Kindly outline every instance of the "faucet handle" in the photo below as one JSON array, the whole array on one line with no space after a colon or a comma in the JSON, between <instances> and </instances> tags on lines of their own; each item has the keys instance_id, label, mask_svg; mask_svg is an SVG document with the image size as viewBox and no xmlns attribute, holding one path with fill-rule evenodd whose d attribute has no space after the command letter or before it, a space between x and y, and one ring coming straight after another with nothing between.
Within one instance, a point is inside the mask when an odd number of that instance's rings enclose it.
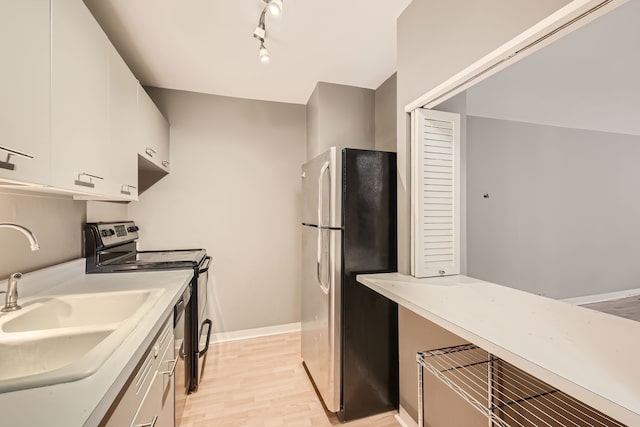
<instances>
[{"instance_id":1,"label":"faucet handle","mask_svg":"<svg viewBox=\"0 0 640 427\"><path fill-rule=\"evenodd\" d=\"M18 304L18 288L17 290L18 280L22 277L22 273L17 272L10 275L7 286L5 305L0 310L0 312L9 312L21 309L21 308Z\"/></svg>"}]
</instances>

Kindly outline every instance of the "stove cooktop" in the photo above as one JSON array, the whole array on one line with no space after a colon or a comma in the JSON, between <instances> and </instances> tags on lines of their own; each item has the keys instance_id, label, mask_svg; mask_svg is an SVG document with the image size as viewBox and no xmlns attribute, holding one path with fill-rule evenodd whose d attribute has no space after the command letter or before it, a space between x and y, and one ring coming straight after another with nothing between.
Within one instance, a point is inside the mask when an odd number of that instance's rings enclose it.
<instances>
[{"instance_id":1,"label":"stove cooktop","mask_svg":"<svg viewBox=\"0 0 640 427\"><path fill-rule=\"evenodd\" d=\"M207 258L206 249L184 249L141 251L137 251L138 227L131 221L116 222L87 223L85 230L85 256L87 260L86 267L87 273L103 273L148 270L197 268L203 266Z\"/></svg>"}]
</instances>

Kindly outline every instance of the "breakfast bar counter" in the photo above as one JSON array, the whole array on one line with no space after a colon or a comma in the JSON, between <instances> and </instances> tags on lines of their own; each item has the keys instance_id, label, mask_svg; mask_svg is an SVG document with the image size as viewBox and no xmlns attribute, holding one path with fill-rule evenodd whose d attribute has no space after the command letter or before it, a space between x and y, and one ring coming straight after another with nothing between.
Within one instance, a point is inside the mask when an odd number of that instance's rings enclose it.
<instances>
[{"instance_id":1,"label":"breakfast bar counter","mask_svg":"<svg viewBox=\"0 0 640 427\"><path fill-rule=\"evenodd\" d=\"M360 275L356 278L359 282L424 318L451 332L608 415L630 426L640 426L640 370L637 365L640 358L640 323L589 309L461 275L419 279L397 273Z\"/></svg>"}]
</instances>

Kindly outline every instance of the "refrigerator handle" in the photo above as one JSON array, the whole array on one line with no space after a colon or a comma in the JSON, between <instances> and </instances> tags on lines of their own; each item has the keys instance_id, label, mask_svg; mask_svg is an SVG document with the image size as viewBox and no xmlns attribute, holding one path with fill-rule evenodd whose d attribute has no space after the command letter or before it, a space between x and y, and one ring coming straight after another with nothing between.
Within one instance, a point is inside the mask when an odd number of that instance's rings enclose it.
<instances>
[{"instance_id":1,"label":"refrigerator handle","mask_svg":"<svg viewBox=\"0 0 640 427\"><path fill-rule=\"evenodd\" d=\"M330 282L325 285L322 279L322 245L323 241L322 228L318 228L317 249L317 277L319 285L324 294L328 295L330 290Z\"/></svg>"},{"instance_id":2,"label":"refrigerator handle","mask_svg":"<svg viewBox=\"0 0 640 427\"><path fill-rule=\"evenodd\" d=\"M328 224L323 224L322 220L323 206L323 180L324 174L328 171L330 167L330 163L327 161L322 165L319 176L318 181L318 220L317 225L320 227L327 225ZM329 174L329 180L331 177ZM331 200L331 196L329 199ZM330 208L331 211L331 205Z\"/></svg>"},{"instance_id":3,"label":"refrigerator handle","mask_svg":"<svg viewBox=\"0 0 640 427\"><path fill-rule=\"evenodd\" d=\"M330 163L327 161L322 165L318 180L318 228L317 251L317 277L321 290L328 295L330 288L330 284L324 284L322 277L322 251L323 235L322 233L324 225L322 221L323 205L323 195L324 185L323 181L324 175L330 169ZM329 210L331 212L331 205Z\"/></svg>"}]
</instances>

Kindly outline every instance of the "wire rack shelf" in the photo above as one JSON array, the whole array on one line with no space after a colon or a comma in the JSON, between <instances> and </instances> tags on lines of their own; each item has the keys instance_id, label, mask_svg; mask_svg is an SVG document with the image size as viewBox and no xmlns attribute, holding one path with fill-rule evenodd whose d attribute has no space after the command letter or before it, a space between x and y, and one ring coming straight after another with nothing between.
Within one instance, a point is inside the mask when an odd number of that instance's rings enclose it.
<instances>
[{"instance_id":1,"label":"wire rack shelf","mask_svg":"<svg viewBox=\"0 0 640 427\"><path fill-rule=\"evenodd\" d=\"M484 350L472 344L466 344L440 349L418 352L416 356L418 367L418 425L424 427L424 371L429 372L445 384L472 406L487 417L489 427L625 427L625 425L596 410Z\"/></svg>"}]
</instances>

